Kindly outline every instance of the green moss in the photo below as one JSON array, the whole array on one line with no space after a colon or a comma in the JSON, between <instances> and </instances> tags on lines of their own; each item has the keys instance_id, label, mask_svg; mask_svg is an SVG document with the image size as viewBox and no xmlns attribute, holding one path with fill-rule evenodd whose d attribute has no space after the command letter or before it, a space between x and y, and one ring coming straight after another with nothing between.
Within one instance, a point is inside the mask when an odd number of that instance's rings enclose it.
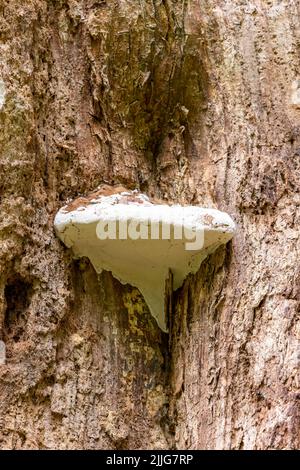
<instances>
[{"instance_id":1,"label":"green moss","mask_svg":"<svg viewBox=\"0 0 300 470\"><path fill-rule=\"evenodd\" d=\"M145 9L127 19L122 11L115 9L110 29L105 40L105 49L107 53L106 76L107 82L105 86L107 91L105 102L106 114L113 112L121 125L130 128L136 147L146 153L150 158L155 160L159 153L160 146L165 136L179 132L179 129L190 127L197 118L201 104L205 99L205 74L201 56L201 47L199 38L187 35L184 28L185 6L186 2L173 2L169 1L155 2L146 1L144 5ZM175 14L175 9L179 7L184 11L182 15Z\"/></svg>"}]
</instances>

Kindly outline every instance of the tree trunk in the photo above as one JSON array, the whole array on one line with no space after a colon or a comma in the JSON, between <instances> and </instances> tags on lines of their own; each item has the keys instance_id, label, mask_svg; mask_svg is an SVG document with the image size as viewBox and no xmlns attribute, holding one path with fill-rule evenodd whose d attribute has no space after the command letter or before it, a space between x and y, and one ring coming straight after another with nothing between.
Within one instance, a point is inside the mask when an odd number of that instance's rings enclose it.
<instances>
[{"instance_id":1,"label":"tree trunk","mask_svg":"<svg viewBox=\"0 0 300 470\"><path fill-rule=\"evenodd\" d=\"M0 287L1 344L6 346L6 362L0 366L0 448L118 449L164 448L193 449L291 449L299 447L299 324L300 88L299 63L300 33L300 6L298 1L184 0L37 0L0 0L0 196L1 200ZM103 182L135 188L169 202L219 208L229 213L238 224L235 240L205 260L196 276L190 276L173 297L170 335L161 332L137 289L122 285L107 272L98 277L88 260L75 260L53 233L53 219L56 212L68 199L90 192Z\"/></svg>"}]
</instances>

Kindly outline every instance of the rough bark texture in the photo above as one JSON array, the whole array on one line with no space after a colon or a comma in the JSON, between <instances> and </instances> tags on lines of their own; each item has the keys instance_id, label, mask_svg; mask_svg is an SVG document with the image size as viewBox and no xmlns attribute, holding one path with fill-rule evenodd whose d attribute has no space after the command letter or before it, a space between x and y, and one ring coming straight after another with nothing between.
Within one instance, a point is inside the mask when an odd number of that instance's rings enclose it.
<instances>
[{"instance_id":1,"label":"rough bark texture","mask_svg":"<svg viewBox=\"0 0 300 470\"><path fill-rule=\"evenodd\" d=\"M298 1L256 0L51 0L0 0L0 196L1 200L0 287L1 338L7 346L7 363L0 366L0 448L87 448L290 449L299 447L299 347L300 99L299 95L300 6ZM87 260L75 261L53 234L53 215L66 200L89 192L102 183L119 183L169 201L216 207L231 214L239 226L233 242L206 260L196 276L190 277L174 296L170 336L161 333L136 289L121 285L106 272L98 278Z\"/></svg>"}]
</instances>

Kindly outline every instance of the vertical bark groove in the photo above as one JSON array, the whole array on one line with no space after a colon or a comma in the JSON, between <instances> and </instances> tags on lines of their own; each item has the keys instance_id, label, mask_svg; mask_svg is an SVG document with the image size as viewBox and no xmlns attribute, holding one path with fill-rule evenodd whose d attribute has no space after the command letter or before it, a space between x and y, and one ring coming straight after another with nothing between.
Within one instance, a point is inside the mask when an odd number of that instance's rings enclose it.
<instances>
[{"instance_id":1,"label":"vertical bark groove","mask_svg":"<svg viewBox=\"0 0 300 470\"><path fill-rule=\"evenodd\" d=\"M14 0L0 0L0 335L7 343L7 363L0 366L0 448L190 448L246 449L297 448L299 444L299 189L300 177L299 142L300 110L298 100L300 31L298 2L282 1L197 0L163 1L109 0L101 2L90 0L32 0L21 3ZM98 278L87 261L74 261L53 234L53 218L57 209L69 199L89 192L104 182L136 187L168 202L197 204L226 210L236 220L238 229L233 242L206 260L195 277L190 277L174 296L172 325L169 339L159 331L138 291L121 285L107 273ZM21 328L14 338L12 329Z\"/></svg>"}]
</instances>

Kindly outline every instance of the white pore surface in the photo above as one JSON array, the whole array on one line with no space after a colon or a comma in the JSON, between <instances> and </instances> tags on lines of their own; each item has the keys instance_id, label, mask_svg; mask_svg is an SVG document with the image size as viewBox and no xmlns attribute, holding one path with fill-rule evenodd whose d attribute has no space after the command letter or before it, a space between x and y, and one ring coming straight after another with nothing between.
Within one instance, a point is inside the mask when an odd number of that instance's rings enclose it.
<instances>
[{"instance_id":1,"label":"white pore surface","mask_svg":"<svg viewBox=\"0 0 300 470\"><path fill-rule=\"evenodd\" d=\"M75 210L69 212L65 206L57 213L54 223L57 235L67 247L71 247L76 257L88 257L98 273L104 270L110 271L120 282L137 287L143 295L152 314L163 331L167 331L166 319L164 310L165 294L165 283L170 269L173 273L174 285L174 290L180 287L188 274L197 272L203 259L220 245L229 241L233 236L235 229L234 223L228 214L214 209L207 209L193 206L165 205L153 205L146 196L133 192L99 197L83 207L79 207ZM173 236L169 239L163 240L160 234L160 239L127 239L123 240L113 239L100 240L97 236L96 229L99 222L108 222L116 220L123 222L145 223L149 224L160 221L174 228L184 220L184 228L191 228L199 237L200 241L203 236L203 244L195 250L186 250L187 238L177 239ZM135 201L126 202L126 196L134 195Z\"/></svg>"}]
</instances>

